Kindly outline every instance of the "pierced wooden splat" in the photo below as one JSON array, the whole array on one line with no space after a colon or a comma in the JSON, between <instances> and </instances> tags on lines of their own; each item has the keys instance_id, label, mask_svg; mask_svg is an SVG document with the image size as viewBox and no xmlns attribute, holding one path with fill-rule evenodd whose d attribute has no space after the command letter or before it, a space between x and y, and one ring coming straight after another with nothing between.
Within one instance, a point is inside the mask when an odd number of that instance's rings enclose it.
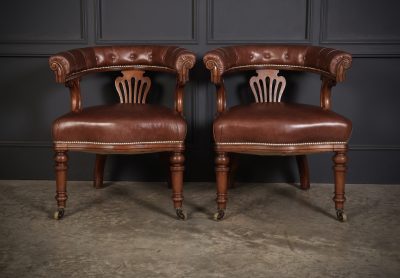
<instances>
[{"instance_id":1,"label":"pierced wooden splat","mask_svg":"<svg viewBox=\"0 0 400 278\"><path fill-rule=\"evenodd\" d=\"M278 76L279 70L264 69L262 70L257 70L257 76L253 76L250 80L250 86L255 98L255 102L280 102L284 90L286 86L286 79L282 76Z\"/></svg>"},{"instance_id":2,"label":"pierced wooden splat","mask_svg":"<svg viewBox=\"0 0 400 278\"><path fill-rule=\"evenodd\" d=\"M125 71L121 71L123 75L115 79L115 86L119 96L121 103L127 103L144 104L146 101L147 95L149 91L151 84L151 80L149 77L143 76L145 72L141 70L129 70Z\"/></svg>"}]
</instances>

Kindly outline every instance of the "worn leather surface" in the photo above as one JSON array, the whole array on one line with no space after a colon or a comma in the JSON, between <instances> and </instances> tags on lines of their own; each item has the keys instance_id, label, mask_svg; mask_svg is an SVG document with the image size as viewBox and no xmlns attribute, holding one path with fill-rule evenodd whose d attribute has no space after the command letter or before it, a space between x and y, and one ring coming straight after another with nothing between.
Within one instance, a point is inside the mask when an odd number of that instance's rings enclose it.
<instances>
[{"instance_id":1,"label":"worn leather surface","mask_svg":"<svg viewBox=\"0 0 400 278\"><path fill-rule=\"evenodd\" d=\"M74 49L56 54L49 59L50 66L55 73L57 82L63 83L69 80L86 74L91 72L102 71L123 70L123 69L139 67L146 70L169 71L178 74L179 80L182 84L188 80L188 70L194 66L195 62L195 55L191 52L183 48L172 46L142 45L128 45L124 46L102 46Z\"/></svg>"},{"instance_id":2,"label":"worn leather surface","mask_svg":"<svg viewBox=\"0 0 400 278\"><path fill-rule=\"evenodd\" d=\"M350 137L352 126L351 121L332 111L309 105L301 104L275 103L255 103L248 105L236 106L222 113L214 122L214 138L217 143L237 142L258 143L297 143L320 142L346 142Z\"/></svg>"},{"instance_id":3,"label":"worn leather surface","mask_svg":"<svg viewBox=\"0 0 400 278\"><path fill-rule=\"evenodd\" d=\"M54 141L78 141L99 142L114 143L137 142L172 141L184 141L186 133L186 123L183 118L173 111L166 107L147 104L116 104L91 107L84 109L77 113L71 112L57 119L53 125L53 137Z\"/></svg>"},{"instance_id":4,"label":"worn leather surface","mask_svg":"<svg viewBox=\"0 0 400 278\"><path fill-rule=\"evenodd\" d=\"M212 71L212 80L215 84L221 82L220 78L224 73L229 72L261 68L269 68L306 71L316 72L332 78L338 81L344 81L344 73L351 65L352 58L350 54L336 49L305 45L242 45L238 46L232 46L215 49L206 53L203 60L207 68Z\"/></svg>"}]
</instances>

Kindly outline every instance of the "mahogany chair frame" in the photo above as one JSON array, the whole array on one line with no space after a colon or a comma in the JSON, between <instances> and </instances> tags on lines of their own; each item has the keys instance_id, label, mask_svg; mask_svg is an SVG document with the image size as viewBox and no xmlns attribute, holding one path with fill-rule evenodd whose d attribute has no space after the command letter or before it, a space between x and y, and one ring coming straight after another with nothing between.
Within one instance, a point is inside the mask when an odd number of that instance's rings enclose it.
<instances>
[{"instance_id":1,"label":"mahogany chair frame","mask_svg":"<svg viewBox=\"0 0 400 278\"><path fill-rule=\"evenodd\" d=\"M290 48L295 46L280 45L268 46L247 46L243 45L215 49L207 53L203 59L205 65L211 74L211 80L216 87L217 116L228 110L226 106L226 92L224 84L224 76L240 71L259 71L264 72L272 70L302 71L320 74L322 82L320 92L320 107L325 110L331 110L331 90L337 83L345 81L345 71L351 67L351 56L347 53L332 49L309 46L297 46L296 51L304 52L302 59L303 63L285 61L290 54ZM217 211L214 216L215 221L224 219L228 196L228 189L233 183L233 177L237 162L231 164L230 154L239 153L261 155L295 156L300 176L300 188L306 190L310 188L310 181L307 155L316 153L329 152L334 152L333 160L334 182L335 187L333 200L335 205L337 219L342 222L348 219L344 212L345 192L345 184L348 144L347 142L333 142L320 144L275 144L271 145L249 144L215 144L215 167L217 190ZM254 56L251 51L253 47L261 47L265 53L274 53L274 55L266 54L262 62L253 62ZM318 54L308 54L315 60L305 62L308 50L313 51ZM250 59L246 61L240 55L247 51ZM283 55L273 52L280 48L285 49ZM285 57L274 61L270 61L271 57L281 57ZM256 102L260 101L255 94Z\"/></svg>"},{"instance_id":2,"label":"mahogany chair frame","mask_svg":"<svg viewBox=\"0 0 400 278\"><path fill-rule=\"evenodd\" d=\"M57 54L49 58L50 68L55 72L56 82L64 84L69 88L71 100L71 111L77 113L82 110L80 81L82 77L95 72L121 71L124 75L115 80L116 90L120 98L121 103L135 103L144 104L150 84L149 78L143 76L144 71L166 72L176 75L175 104L175 110L183 119L183 107L184 87L189 79L189 70L195 65L195 54L185 49L173 46L142 46L116 46L90 47L83 49L75 49ZM55 154L56 198L58 208L54 215L55 220L63 218L67 199L67 177L68 151L75 151L96 154L94 170L94 180L93 184L95 188L101 188L103 183L104 170L107 154L134 154L164 152L170 153L169 161L170 165L170 180L173 193L172 198L176 213L179 219L185 220L187 216L182 207L183 199L183 191L184 153L185 147L184 142L138 142L131 144L96 144L92 142L61 142L55 141L53 145ZM140 97L140 88L125 88L119 87L120 83L132 78L140 79L143 84L148 84ZM86 57L82 62L82 53L97 53L101 55L108 52L111 56L111 61L104 65L96 65L99 59L97 55L92 57L93 61ZM148 52L162 52L166 57L156 61L150 53L150 61L139 61L140 54L148 54ZM123 56L122 52L132 52L127 60L116 62L117 56Z\"/></svg>"}]
</instances>

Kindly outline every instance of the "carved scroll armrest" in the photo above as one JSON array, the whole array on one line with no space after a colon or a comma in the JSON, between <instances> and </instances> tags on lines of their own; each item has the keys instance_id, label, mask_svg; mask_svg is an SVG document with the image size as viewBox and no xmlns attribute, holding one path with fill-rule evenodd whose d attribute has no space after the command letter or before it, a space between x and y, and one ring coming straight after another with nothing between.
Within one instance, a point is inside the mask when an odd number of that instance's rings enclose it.
<instances>
[{"instance_id":1,"label":"carved scroll armrest","mask_svg":"<svg viewBox=\"0 0 400 278\"><path fill-rule=\"evenodd\" d=\"M206 67L211 73L211 81L216 84L222 84L222 76L224 72L234 64L235 64L237 59L237 55L232 48L219 48L214 50L213 50L206 53L203 59L203 61Z\"/></svg>"},{"instance_id":2,"label":"carved scroll armrest","mask_svg":"<svg viewBox=\"0 0 400 278\"><path fill-rule=\"evenodd\" d=\"M167 51L166 56L166 65L176 70L177 74L177 84L175 94L175 108L178 113L183 116L184 91L184 87L186 83L189 79L189 71L194 67L196 60L195 54L187 50L182 48L172 47Z\"/></svg>"},{"instance_id":3,"label":"carved scroll armrest","mask_svg":"<svg viewBox=\"0 0 400 278\"><path fill-rule=\"evenodd\" d=\"M347 54L348 55L341 55L331 62L331 67L334 68L335 68L336 76L336 81L339 82L343 82L345 79L346 70L348 70L351 66L352 60L351 56Z\"/></svg>"},{"instance_id":4,"label":"carved scroll armrest","mask_svg":"<svg viewBox=\"0 0 400 278\"><path fill-rule=\"evenodd\" d=\"M337 82L343 82L345 79L346 70L347 70L351 67L352 59L350 54L339 50L328 48L310 47L307 54L307 58L305 62L306 65L309 66L321 69L325 72L330 73L331 77Z\"/></svg>"},{"instance_id":5,"label":"carved scroll armrest","mask_svg":"<svg viewBox=\"0 0 400 278\"><path fill-rule=\"evenodd\" d=\"M194 66L196 61L196 57L194 53L185 49L177 47L170 47L170 49L166 52L165 57L165 62L167 66L176 70L178 76L178 80L179 84L185 84L189 79L189 72Z\"/></svg>"},{"instance_id":6,"label":"carved scroll armrest","mask_svg":"<svg viewBox=\"0 0 400 278\"><path fill-rule=\"evenodd\" d=\"M49 64L51 69L55 74L57 84L58 83L65 83L67 74L70 72L70 64L67 59L63 58L65 57L60 56L56 55L58 56L51 56L49 60Z\"/></svg>"}]
</instances>

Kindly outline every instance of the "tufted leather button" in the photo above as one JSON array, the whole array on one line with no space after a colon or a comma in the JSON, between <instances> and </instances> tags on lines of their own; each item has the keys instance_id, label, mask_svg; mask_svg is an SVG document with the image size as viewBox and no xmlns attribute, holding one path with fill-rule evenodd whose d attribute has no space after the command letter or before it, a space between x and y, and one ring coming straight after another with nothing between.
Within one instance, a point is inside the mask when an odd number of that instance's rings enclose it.
<instances>
[{"instance_id":1,"label":"tufted leather button","mask_svg":"<svg viewBox=\"0 0 400 278\"><path fill-rule=\"evenodd\" d=\"M264 56L265 59L270 59L271 58L271 54L269 53L265 53Z\"/></svg>"},{"instance_id":2,"label":"tufted leather button","mask_svg":"<svg viewBox=\"0 0 400 278\"><path fill-rule=\"evenodd\" d=\"M96 61L97 64L102 63L104 60L104 56L100 55L96 55L95 57Z\"/></svg>"},{"instance_id":3,"label":"tufted leather button","mask_svg":"<svg viewBox=\"0 0 400 278\"><path fill-rule=\"evenodd\" d=\"M136 58L137 56L133 53L131 53L129 57L131 60L137 59Z\"/></svg>"},{"instance_id":4,"label":"tufted leather button","mask_svg":"<svg viewBox=\"0 0 400 278\"><path fill-rule=\"evenodd\" d=\"M284 52L283 57L285 59L289 59L289 55L288 52Z\"/></svg>"}]
</instances>

